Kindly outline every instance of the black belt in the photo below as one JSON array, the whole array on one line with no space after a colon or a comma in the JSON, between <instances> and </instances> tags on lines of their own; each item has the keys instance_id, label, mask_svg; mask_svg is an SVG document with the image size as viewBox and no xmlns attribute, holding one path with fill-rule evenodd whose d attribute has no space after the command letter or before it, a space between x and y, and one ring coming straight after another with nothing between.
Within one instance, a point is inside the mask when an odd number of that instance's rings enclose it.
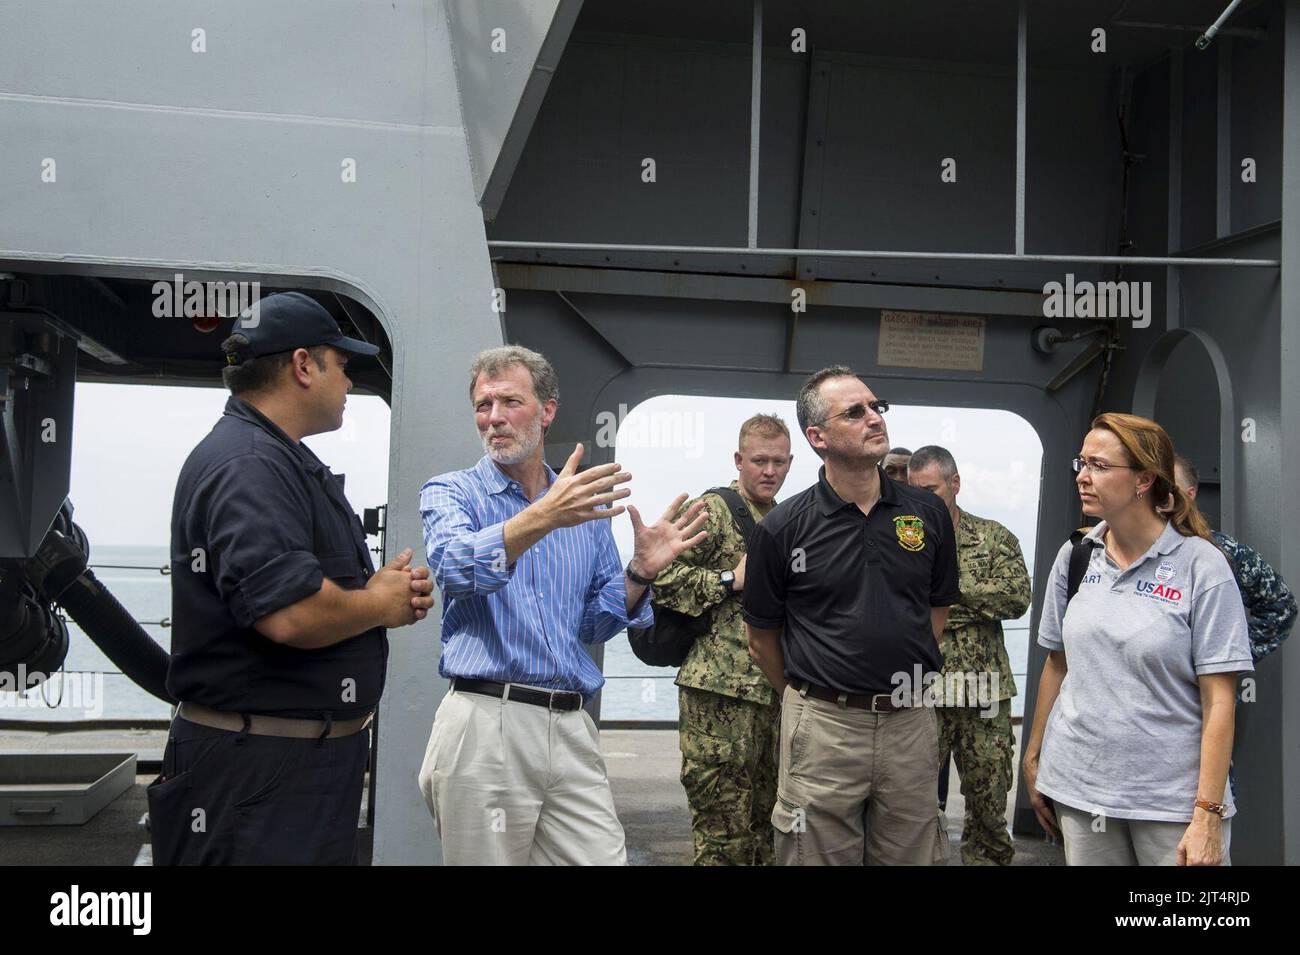
<instances>
[{"instance_id":1,"label":"black belt","mask_svg":"<svg viewBox=\"0 0 1300 955\"><path fill-rule=\"evenodd\" d=\"M452 690L489 696L513 702L520 702L544 707L550 710L571 711L580 709L583 704L582 695L575 691L558 690L552 691L532 689L516 684L508 684L486 680L455 677L452 681Z\"/></svg>"},{"instance_id":2,"label":"black belt","mask_svg":"<svg viewBox=\"0 0 1300 955\"><path fill-rule=\"evenodd\" d=\"M894 712L912 707L906 705L900 706L894 702L892 692L883 692L871 694L850 694L819 686L806 681L794 681L790 684L799 692L816 699L838 704L842 707L850 707L868 710L874 712Z\"/></svg>"}]
</instances>

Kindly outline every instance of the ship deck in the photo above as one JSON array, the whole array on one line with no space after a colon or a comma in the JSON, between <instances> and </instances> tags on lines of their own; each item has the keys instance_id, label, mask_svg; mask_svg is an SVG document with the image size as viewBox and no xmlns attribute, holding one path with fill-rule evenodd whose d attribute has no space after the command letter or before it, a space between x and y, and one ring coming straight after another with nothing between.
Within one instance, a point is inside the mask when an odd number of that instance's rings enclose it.
<instances>
[{"instance_id":1,"label":"ship deck","mask_svg":"<svg viewBox=\"0 0 1300 955\"><path fill-rule=\"evenodd\" d=\"M604 729L601 736L615 802L626 833L630 865L683 865L691 862L690 814L679 779L680 759L677 734L671 730ZM0 865L128 865L149 863L148 835L142 823L147 808L144 788L156 773L143 772L136 776L135 784L84 825L9 827L0 834ZM144 770L160 761L167 732L157 729L48 731L7 729L0 732L0 751L137 752ZM1061 848L1038 837L1016 835L1016 865L1063 865ZM960 865L959 841L964 806L953 767L947 813L952 848L949 865ZM362 860L368 864L371 853L371 831L363 825L361 832Z\"/></svg>"}]
</instances>

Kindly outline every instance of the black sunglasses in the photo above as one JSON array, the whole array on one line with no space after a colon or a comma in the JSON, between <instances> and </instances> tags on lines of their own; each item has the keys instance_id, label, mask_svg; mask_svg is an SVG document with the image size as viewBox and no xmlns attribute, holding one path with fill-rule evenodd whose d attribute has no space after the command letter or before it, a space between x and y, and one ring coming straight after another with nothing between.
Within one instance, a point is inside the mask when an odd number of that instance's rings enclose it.
<instances>
[{"instance_id":1,"label":"black sunglasses","mask_svg":"<svg viewBox=\"0 0 1300 955\"><path fill-rule=\"evenodd\" d=\"M882 415L889 411L889 401L877 399L865 404L860 402L852 405L843 411L816 422L813 422L811 426L819 426L835 418L844 417L850 420L859 420L865 417L868 408L878 415Z\"/></svg>"}]
</instances>

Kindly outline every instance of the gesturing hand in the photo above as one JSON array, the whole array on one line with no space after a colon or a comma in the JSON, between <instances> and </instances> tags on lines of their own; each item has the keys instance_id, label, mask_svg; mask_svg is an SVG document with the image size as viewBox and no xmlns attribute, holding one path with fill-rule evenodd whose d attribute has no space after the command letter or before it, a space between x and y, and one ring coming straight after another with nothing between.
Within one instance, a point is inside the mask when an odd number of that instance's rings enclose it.
<instances>
[{"instance_id":1,"label":"gesturing hand","mask_svg":"<svg viewBox=\"0 0 1300 955\"><path fill-rule=\"evenodd\" d=\"M639 576L654 578L682 552L704 541L708 533L700 529L709 516L701 499L678 518L673 519L689 495L679 495L654 524L644 525L635 506L626 507L631 517L634 531L634 552L631 565Z\"/></svg>"},{"instance_id":2,"label":"gesturing hand","mask_svg":"<svg viewBox=\"0 0 1300 955\"><path fill-rule=\"evenodd\" d=\"M611 463L593 467L579 474L576 469L583 456L584 446L579 442L548 491L539 503L545 510L553 527L573 526L593 520L608 519L623 513L626 507L602 507L630 495L630 489L615 490L616 486L631 479L630 473L621 473L621 464Z\"/></svg>"}]
</instances>

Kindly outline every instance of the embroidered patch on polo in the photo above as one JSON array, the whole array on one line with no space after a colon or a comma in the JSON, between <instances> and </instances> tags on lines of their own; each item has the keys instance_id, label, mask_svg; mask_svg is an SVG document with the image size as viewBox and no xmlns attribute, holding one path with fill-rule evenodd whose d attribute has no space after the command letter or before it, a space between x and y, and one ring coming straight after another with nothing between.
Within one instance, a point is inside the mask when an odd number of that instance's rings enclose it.
<instances>
[{"instance_id":1,"label":"embroidered patch on polo","mask_svg":"<svg viewBox=\"0 0 1300 955\"><path fill-rule=\"evenodd\" d=\"M925 546L924 527L923 519L915 515L903 515L893 518L899 543L906 550L914 552L921 551Z\"/></svg>"},{"instance_id":2,"label":"embroidered patch on polo","mask_svg":"<svg viewBox=\"0 0 1300 955\"><path fill-rule=\"evenodd\" d=\"M1135 586L1135 592L1142 596L1156 599L1166 603L1177 603L1181 601L1183 596L1182 591L1163 584L1148 580L1138 580Z\"/></svg>"}]
</instances>

